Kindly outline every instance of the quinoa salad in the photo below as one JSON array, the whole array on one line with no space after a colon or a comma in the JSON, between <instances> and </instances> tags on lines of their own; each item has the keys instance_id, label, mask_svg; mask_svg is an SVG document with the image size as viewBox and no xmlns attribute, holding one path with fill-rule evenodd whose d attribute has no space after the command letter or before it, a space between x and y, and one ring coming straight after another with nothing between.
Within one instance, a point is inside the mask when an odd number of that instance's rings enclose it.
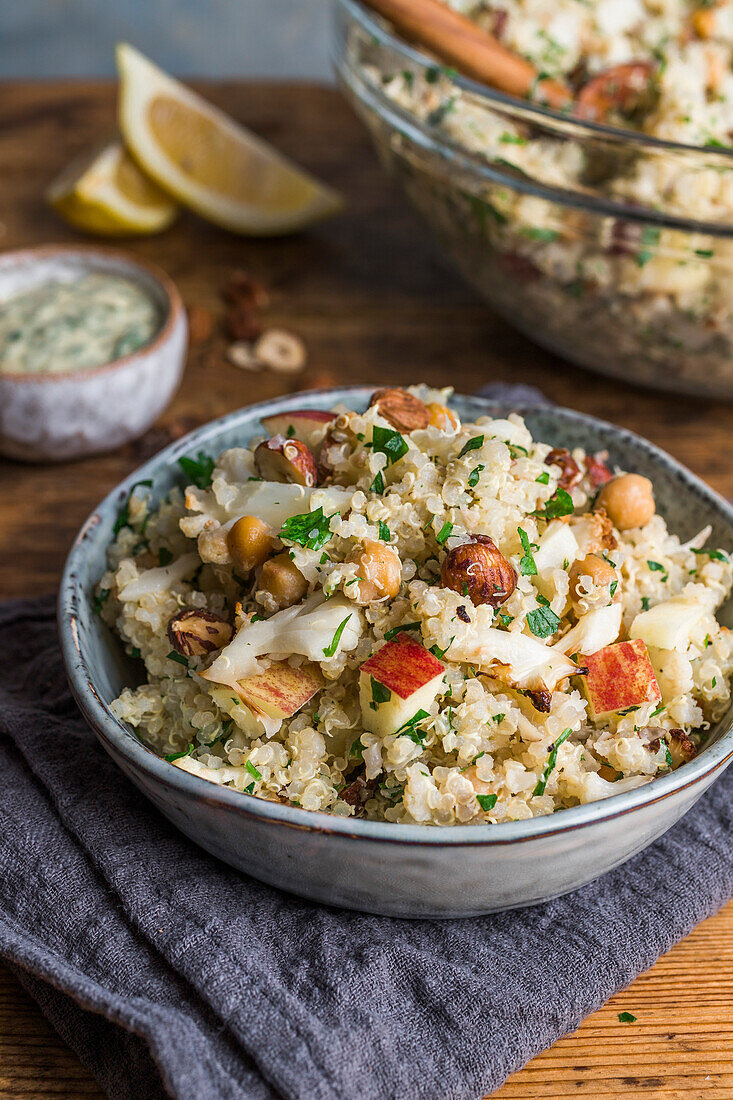
<instances>
[{"instance_id":1,"label":"quinoa salad","mask_svg":"<svg viewBox=\"0 0 733 1100\"><path fill-rule=\"evenodd\" d=\"M534 440L519 414L462 423L450 406L450 391L418 387L375 391L367 411L295 409L263 417L263 436L216 456L201 451L180 459L182 485L153 508L150 483L136 484L120 512L94 606L144 670L144 683L124 689L111 710L174 767L252 796L312 810L410 824L483 824L532 818L639 787L694 758L708 730L729 707L733 635L715 619L733 584L729 553L708 544L709 529L682 543L656 511L652 484L643 474L610 467L607 454L565 449Z\"/></svg>"},{"instance_id":2,"label":"quinoa salad","mask_svg":"<svg viewBox=\"0 0 733 1100\"><path fill-rule=\"evenodd\" d=\"M564 79L574 93L573 117L691 147L678 153L645 142L608 141L601 133L541 121L462 88L446 66L420 67L355 34L348 52L358 78L448 144L432 154L399 139L379 111L363 112L383 157L399 175L410 198L434 228L454 262L481 292L535 339L591 366L650 382L733 393L733 240L705 232L705 225L730 226L733 213L733 77L733 5L672 0L451 0L451 5L488 30L513 52L531 61L542 76ZM452 159L451 146L491 165L507 182L493 184L463 171ZM605 216L585 206L586 197L612 201L629 215ZM693 220L701 229L668 228L653 221L658 214ZM532 191L534 182L566 198L560 202Z\"/></svg>"}]
</instances>

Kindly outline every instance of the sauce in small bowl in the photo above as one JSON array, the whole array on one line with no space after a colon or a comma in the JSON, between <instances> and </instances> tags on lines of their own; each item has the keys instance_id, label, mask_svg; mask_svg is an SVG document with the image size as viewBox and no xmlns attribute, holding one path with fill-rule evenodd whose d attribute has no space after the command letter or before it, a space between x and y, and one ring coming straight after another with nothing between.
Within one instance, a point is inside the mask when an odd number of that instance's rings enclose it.
<instances>
[{"instance_id":1,"label":"sauce in small bowl","mask_svg":"<svg viewBox=\"0 0 733 1100\"><path fill-rule=\"evenodd\" d=\"M114 449L141 435L167 406L180 381L184 368L187 339L186 313L174 283L160 269L119 252L88 246L51 246L0 255L0 454L27 461L61 461Z\"/></svg>"}]
</instances>

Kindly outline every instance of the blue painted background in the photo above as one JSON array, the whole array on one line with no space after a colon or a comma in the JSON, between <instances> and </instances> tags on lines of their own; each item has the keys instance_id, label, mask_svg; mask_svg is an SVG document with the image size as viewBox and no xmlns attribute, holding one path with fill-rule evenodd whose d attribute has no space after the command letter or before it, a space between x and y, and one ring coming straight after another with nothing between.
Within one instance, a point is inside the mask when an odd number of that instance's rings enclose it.
<instances>
[{"instance_id":1,"label":"blue painted background","mask_svg":"<svg viewBox=\"0 0 733 1100\"><path fill-rule=\"evenodd\" d=\"M114 74L113 50L116 40L129 40L167 69L183 75L303 77L329 79L329 32L330 0L0 0L0 78L23 76L93 76Z\"/></svg>"}]
</instances>

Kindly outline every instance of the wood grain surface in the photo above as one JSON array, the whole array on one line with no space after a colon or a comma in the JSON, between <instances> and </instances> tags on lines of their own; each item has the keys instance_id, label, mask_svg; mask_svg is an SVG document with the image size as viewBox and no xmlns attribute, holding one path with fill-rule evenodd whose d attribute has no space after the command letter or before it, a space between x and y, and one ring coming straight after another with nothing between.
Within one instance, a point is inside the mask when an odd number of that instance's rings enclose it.
<instances>
[{"instance_id":1,"label":"wood grain surface","mask_svg":"<svg viewBox=\"0 0 733 1100\"><path fill-rule=\"evenodd\" d=\"M721 403L657 394L584 373L541 351L512 330L466 289L431 247L416 217L383 177L362 130L334 91L311 86L229 82L204 87L209 97L343 191L348 203L343 215L309 233L285 240L249 241L232 237L187 216L163 236L124 244L124 248L161 264L177 282L186 302L221 312L220 292L232 269L244 269L268 285L273 299L266 320L300 332L310 349L307 371L300 376L243 373L225 362L221 338L192 350L182 388L157 425L140 440L113 454L61 466L32 467L0 460L0 597L36 595L54 590L72 537L97 501L140 462L189 428L242 405L295 389L334 382L451 384L468 393L493 380L505 379L540 386L550 398L641 432L674 454L724 494L733 495L733 470L730 463L731 406ZM733 903L699 928L583 1025L512 1077L495 1096L507 1100L568 1097L733 1098L733 908ZM58 83L0 84L0 247L6 249L80 239L43 208L42 188L75 153L114 128L114 91L109 84ZM0 966L0 1097L99 1097L92 1078L54 1033L9 970ZM618 1022L623 1010L638 1017L635 1025Z\"/></svg>"}]
</instances>

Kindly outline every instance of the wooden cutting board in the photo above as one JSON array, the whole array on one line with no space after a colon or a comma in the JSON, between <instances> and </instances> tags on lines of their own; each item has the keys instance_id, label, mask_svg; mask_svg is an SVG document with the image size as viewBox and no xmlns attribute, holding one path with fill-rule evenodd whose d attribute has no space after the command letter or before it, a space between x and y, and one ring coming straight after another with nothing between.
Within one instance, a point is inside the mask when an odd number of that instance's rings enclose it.
<instances>
[{"instance_id":1,"label":"wooden cutting board","mask_svg":"<svg viewBox=\"0 0 733 1100\"><path fill-rule=\"evenodd\" d=\"M245 269L269 286L272 298L267 322L291 328L305 337L310 356L306 373L295 377L241 372L223 360L223 341L193 349L182 388L168 411L143 439L111 455L62 466L30 467L0 460L0 597L39 595L55 589L69 542L98 500L149 455L193 426L243 405L300 388L337 382L450 384L466 392L501 379L539 386L552 400L606 418L652 438L726 495L733 496L733 470L730 464L731 405L653 393L585 373L536 348L491 313L436 255L413 212L384 178L363 131L335 91L309 85L226 82L203 87L210 98L344 192L348 204L344 215L306 234L286 240L250 241L235 238L186 216L165 235L123 246L159 264L177 281L186 302L221 311L220 291L232 269ZM577 1097L733 1098L733 904L705 923L583 1025L512 1077L496 1095L504 1100ZM42 205L41 189L74 154L114 129L114 89L107 83L41 82L0 84L0 249L81 239ZM51 1029L8 969L0 965L0 1099L31 1096L72 1098L101 1096L92 1078ZM620 1024L617 1014L627 1011L638 1017L636 1024Z\"/></svg>"}]
</instances>

